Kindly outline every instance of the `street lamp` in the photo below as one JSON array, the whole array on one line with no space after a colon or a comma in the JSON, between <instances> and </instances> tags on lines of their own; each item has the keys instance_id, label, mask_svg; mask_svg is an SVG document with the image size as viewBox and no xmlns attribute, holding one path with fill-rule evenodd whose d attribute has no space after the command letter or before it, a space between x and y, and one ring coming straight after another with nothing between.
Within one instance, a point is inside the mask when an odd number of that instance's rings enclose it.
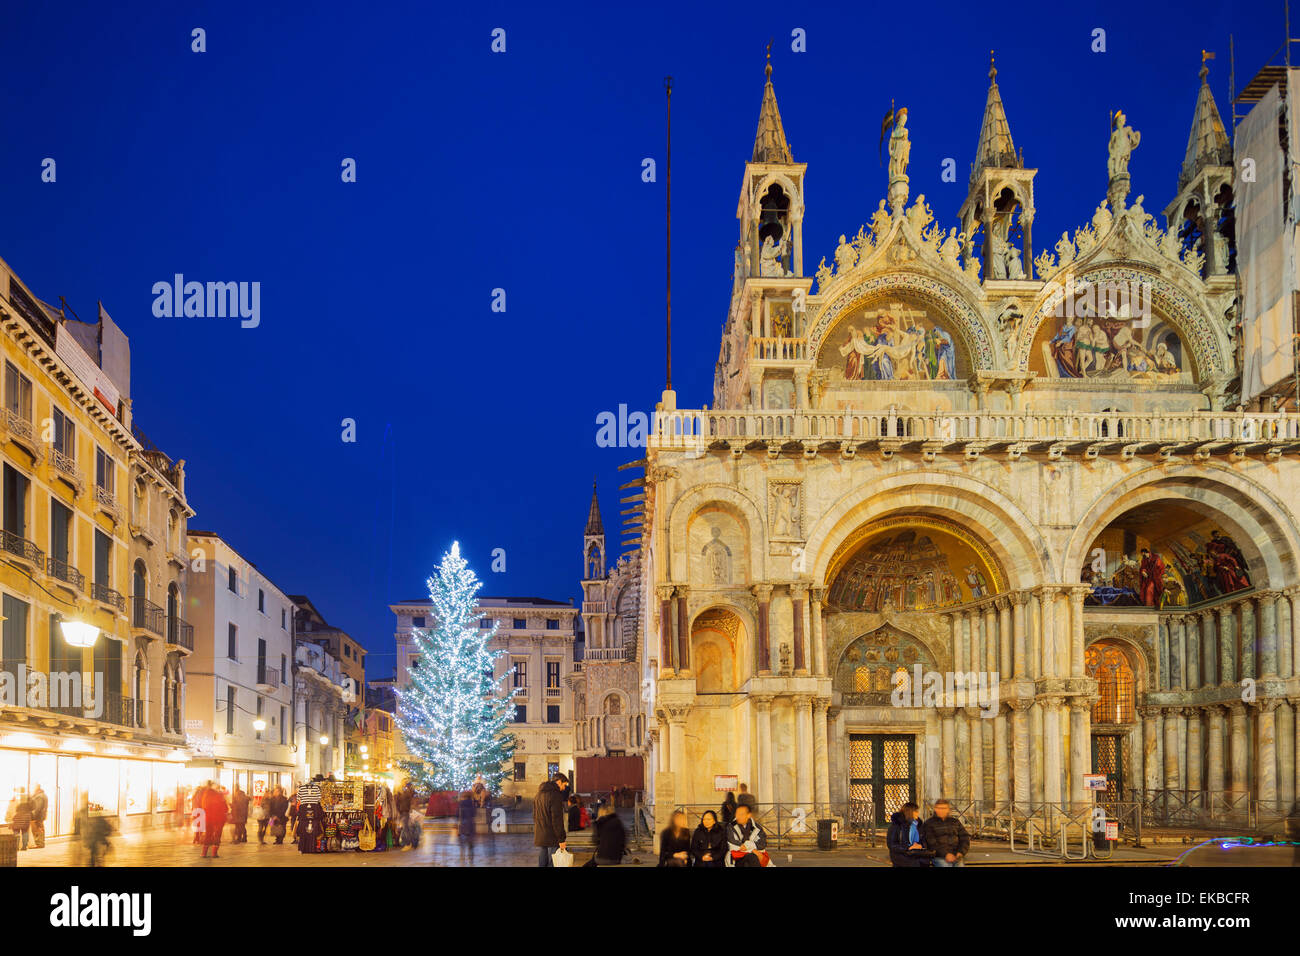
<instances>
[{"instance_id":1,"label":"street lamp","mask_svg":"<svg viewBox=\"0 0 1300 956\"><path fill-rule=\"evenodd\" d=\"M259 733L265 730L267 726L267 724L265 720L259 717L254 720L253 727Z\"/></svg>"},{"instance_id":2,"label":"street lamp","mask_svg":"<svg viewBox=\"0 0 1300 956\"><path fill-rule=\"evenodd\" d=\"M96 644L101 630L96 626L85 622L68 620L60 620L60 626L65 642L74 647L83 648L91 648Z\"/></svg>"},{"instance_id":3,"label":"street lamp","mask_svg":"<svg viewBox=\"0 0 1300 956\"><path fill-rule=\"evenodd\" d=\"M319 739L321 745L326 747L329 743L329 736L322 734Z\"/></svg>"}]
</instances>

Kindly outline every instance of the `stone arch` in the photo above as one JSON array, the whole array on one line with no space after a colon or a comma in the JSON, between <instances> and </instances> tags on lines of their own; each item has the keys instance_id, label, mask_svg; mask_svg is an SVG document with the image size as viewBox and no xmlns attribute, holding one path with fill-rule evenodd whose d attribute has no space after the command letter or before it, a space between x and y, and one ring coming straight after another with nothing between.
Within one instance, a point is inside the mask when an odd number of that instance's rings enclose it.
<instances>
[{"instance_id":1,"label":"stone arch","mask_svg":"<svg viewBox=\"0 0 1300 956\"><path fill-rule=\"evenodd\" d=\"M930 276L919 272L897 271L897 267L890 266L889 271L864 279L845 290L825 305L809 323L808 344L808 357L816 368L820 349L836 325L845 314L868 299L892 293L908 293L926 302L949 319L955 332L961 336L972 369L992 369L1000 364L1000 355L995 346L996 339L977 308L953 287Z\"/></svg>"},{"instance_id":2,"label":"stone arch","mask_svg":"<svg viewBox=\"0 0 1300 956\"><path fill-rule=\"evenodd\" d=\"M1295 518L1284 504L1259 484L1227 468L1185 465L1173 469L1156 465L1126 477L1096 498L1080 518L1064 550L1063 581L1078 584L1088 547L1108 525L1133 507L1169 499L1215 519L1239 545L1247 559L1252 582L1256 588L1280 589L1295 583L1300 575L1297 559L1300 554L1300 541L1297 537Z\"/></svg>"},{"instance_id":3,"label":"stone arch","mask_svg":"<svg viewBox=\"0 0 1300 956\"><path fill-rule=\"evenodd\" d=\"M1087 263L1075 272L1073 264L1045 284L1039 298L1035 302L1023 327L1011 364L1020 371L1028 371L1033 345L1041 326L1057 310L1057 300L1068 275L1077 281L1149 283L1153 300L1169 323L1177 329L1193 361L1198 381L1225 372L1225 357L1234 354L1223 323L1216 323L1197 302L1195 296L1179 283L1152 270L1113 262L1096 263Z\"/></svg>"},{"instance_id":4,"label":"stone arch","mask_svg":"<svg viewBox=\"0 0 1300 956\"><path fill-rule=\"evenodd\" d=\"M830 673L833 690L842 694L864 694L893 691L892 683L886 688L878 687L878 674L883 669L891 677L900 667L909 672L915 663L927 670L939 670L942 659L924 639L893 622L888 622L848 641L837 652ZM888 656L890 650L900 651L896 659ZM916 654L908 655L910 648L915 648Z\"/></svg>"},{"instance_id":5,"label":"stone arch","mask_svg":"<svg viewBox=\"0 0 1300 956\"><path fill-rule=\"evenodd\" d=\"M601 716L620 716L627 715L630 711L628 695L617 689L611 689L602 696L599 712Z\"/></svg>"},{"instance_id":6,"label":"stone arch","mask_svg":"<svg viewBox=\"0 0 1300 956\"><path fill-rule=\"evenodd\" d=\"M772 185L780 185L790 200L790 205L787 211L791 225L803 218L804 209L802 192L795 183L786 173L778 171L769 171L758 183L753 194L755 198L753 221L757 222L761 200L766 194Z\"/></svg>"},{"instance_id":7,"label":"stone arch","mask_svg":"<svg viewBox=\"0 0 1300 956\"><path fill-rule=\"evenodd\" d=\"M736 691L753 672L755 665L753 658L755 652L753 621L746 610L733 605L714 603L702 609L691 617L689 629L691 644L691 672L695 675L698 693L720 693Z\"/></svg>"},{"instance_id":8,"label":"stone arch","mask_svg":"<svg viewBox=\"0 0 1300 956\"><path fill-rule=\"evenodd\" d=\"M1085 675L1098 681L1098 698L1093 707L1094 726L1136 723L1139 699L1144 692L1151 689L1150 681L1151 669L1145 650L1130 638L1116 634L1100 634L1085 643ZM1110 650L1118 651L1129 673L1126 678L1118 674L1107 658ZM1093 655L1101 656L1100 667L1094 666ZM1113 681L1113 686L1105 686Z\"/></svg>"},{"instance_id":9,"label":"stone arch","mask_svg":"<svg viewBox=\"0 0 1300 956\"><path fill-rule=\"evenodd\" d=\"M748 562L744 575L736 573L733 587L764 580L764 566L763 549L754 545L764 526L763 511L755 501L743 492L731 486L718 484L708 484L694 487L679 498L671 507L668 518L668 580L681 581L689 580L691 555L688 540L691 518L708 505L717 505L730 512L739 523L746 537L746 547L737 555L733 547L733 567L739 572L739 565L747 556Z\"/></svg>"},{"instance_id":10,"label":"stone arch","mask_svg":"<svg viewBox=\"0 0 1300 956\"><path fill-rule=\"evenodd\" d=\"M893 475L873 483L869 489L855 489L832 504L809 531L805 552L812 559L808 569L814 581L828 583L831 560L842 541L859 528L884 516L903 513L931 514L946 517L982 540L996 557L1007 576L1006 588L1013 590L1036 586L1048 580L1054 564L1047 546L1031 519L1010 499L991 486L963 475L922 471Z\"/></svg>"}]
</instances>

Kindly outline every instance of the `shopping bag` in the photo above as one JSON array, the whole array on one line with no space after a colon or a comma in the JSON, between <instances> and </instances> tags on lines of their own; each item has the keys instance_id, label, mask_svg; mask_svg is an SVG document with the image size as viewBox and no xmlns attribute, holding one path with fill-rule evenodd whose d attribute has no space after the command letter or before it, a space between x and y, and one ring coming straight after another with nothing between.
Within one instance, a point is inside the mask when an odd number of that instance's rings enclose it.
<instances>
[{"instance_id":1,"label":"shopping bag","mask_svg":"<svg viewBox=\"0 0 1300 956\"><path fill-rule=\"evenodd\" d=\"M564 848L559 848L556 852L552 854L552 864L556 867L573 867L573 855Z\"/></svg>"},{"instance_id":2,"label":"shopping bag","mask_svg":"<svg viewBox=\"0 0 1300 956\"><path fill-rule=\"evenodd\" d=\"M371 851L375 849L376 842L375 833L368 817L366 817L363 828L358 838L358 844L360 849L364 851Z\"/></svg>"}]
</instances>

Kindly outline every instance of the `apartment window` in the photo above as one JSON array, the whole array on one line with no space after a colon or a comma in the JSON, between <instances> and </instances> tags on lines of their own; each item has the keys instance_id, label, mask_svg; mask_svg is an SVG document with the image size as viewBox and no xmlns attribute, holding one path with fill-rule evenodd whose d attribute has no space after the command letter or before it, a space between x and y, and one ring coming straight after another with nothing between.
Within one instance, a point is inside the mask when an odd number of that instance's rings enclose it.
<instances>
[{"instance_id":1,"label":"apartment window","mask_svg":"<svg viewBox=\"0 0 1300 956\"><path fill-rule=\"evenodd\" d=\"M418 616L412 618L412 626L418 628L425 628L425 616Z\"/></svg>"},{"instance_id":2,"label":"apartment window","mask_svg":"<svg viewBox=\"0 0 1300 956\"><path fill-rule=\"evenodd\" d=\"M237 660L237 639L238 627L233 623L228 623L228 651L227 655L229 660Z\"/></svg>"},{"instance_id":3,"label":"apartment window","mask_svg":"<svg viewBox=\"0 0 1300 956\"><path fill-rule=\"evenodd\" d=\"M379 719L380 731L385 733L389 731L389 719L385 716L381 715Z\"/></svg>"},{"instance_id":4,"label":"apartment window","mask_svg":"<svg viewBox=\"0 0 1300 956\"><path fill-rule=\"evenodd\" d=\"M259 683L263 681L266 670L266 651L267 647L265 639L258 639L258 648L257 663Z\"/></svg>"},{"instance_id":5,"label":"apartment window","mask_svg":"<svg viewBox=\"0 0 1300 956\"><path fill-rule=\"evenodd\" d=\"M522 659L514 661L513 685L517 689L523 689L527 687L527 660Z\"/></svg>"},{"instance_id":6,"label":"apartment window","mask_svg":"<svg viewBox=\"0 0 1300 956\"><path fill-rule=\"evenodd\" d=\"M514 722L519 723L527 723L527 709L526 705L515 705L515 711Z\"/></svg>"},{"instance_id":7,"label":"apartment window","mask_svg":"<svg viewBox=\"0 0 1300 956\"><path fill-rule=\"evenodd\" d=\"M479 622L480 629L489 629L492 627L492 623L491 619L487 618L482 618Z\"/></svg>"},{"instance_id":8,"label":"apartment window","mask_svg":"<svg viewBox=\"0 0 1300 956\"><path fill-rule=\"evenodd\" d=\"M281 613L281 625L282 629L287 629L287 619L286 610L282 608Z\"/></svg>"},{"instance_id":9,"label":"apartment window","mask_svg":"<svg viewBox=\"0 0 1300 956\"><path fill-rule=\"evenodd\" d=\"M547 705L546 716L546 722L554 724L560 722L560 707L557 705Z\"/></svg>"},{"instance_id":10,"label":"apartment window","mask_svg":"<svg viewBox=\"0 0 1300 956\"><path fill-rule=\"evenodd\" d=\"M282 654L280 662L280 681L282 687L287 683L287 656Z\"/></svg>"},{"instance_id":11,"label":"apartment window","mask_svg":"<svg viewBox=\"0 0 1300 956\"><path fill-rule=\"evenodd\" d=\"M256 703L256 714L259 719L262 717L263 711L263 698L258 695ZM258 741L262 739L262 731L256 731L255 736Z\"/></svg>"},{"instance_id":12,"label":"apartment window","mask_svg":"<svg viewBox=\"0 0 1300 956\"><path fill-rule=\"evenodd\" d=\"M72 511L56 499L51 498L51 522L50 555L52 559L66 564L69 560L70 544L70 533L72 526Z\"/></svg>"},{"instance_id":13,"label":"apartment window","mask_svg":"<svg viewBox=\"0 0 1300 956\"><path fill-rule=\"evenodd\" d=\"M226 734L235 734L235 718L236 696L236 690L234 686L227 685L226 701L227 707Z\"/></svg>"},{"instance_id":14,"label":"apartment window","mask_svg":"<svg viewBox=\"0 0 1300 956\"><path fill-rule=\"evenodd\" d=\"M27 493L30 483L28 479L6 463L3 468L3 520L4 530L10 534L21 539L26 537L26 507Z\"/></svg>"},{"instance_id":15,"label":"apartment window","mask_svg":"<svg viewBox=\"0 0 1300 956\"><path fill-rule=\"evenodd\" d=\"M547 683L546 685L548 689L558 689L560 686L560 661L546 661L547 675Z\"/></svg>"},{"instance_id":16,"label":"apartment window","mask_svg":"<svg viewBox=\"0 0 1300 956\"><path fill-rule=\"evenodd\" d=\"M286 721L286 710L284 706L280 706L279 728L280 742L281 746L286 743L286 729L285 725Z\"/></svg>"},{"instance_id":17,"label":"apartment window","mask_svg":"<svg viewBox=\"0 0 1300 956\"><path fill-rule=\"evenodd\" d=\"M29 608L28 604L9 594L4 594L0 607L3 612L4 620L0 630L0 670L16 675L20 664L27 663L27 621Z\"/></svg>"},{"instance_id":18,"label":"apartment window","mask_svg":"<svg viewBox=\"0 0 1300 956\"><path fill-rule=\"evenodd\" d=\"M264 591L259 588L258 593L258 608L259 612L265 613Z\"/></svg>"},{"instance_id":19,"label":"apartment window","mask_svg":"<svg viewBox=\"0 0 1300 956\"><path fill-rule=\"evenodd\" d=\"M52 445L54 450L74 462L76 458L75 449L75 427L71 419L58 408L54 406L52 419L53 427Z\"/></svg>"},{"instance_id":20,"label":"apartment window","mask_svg":"<svg viewBox=\"0 0 1300 956\"><path fill-rule=\"evenodd\" d=\"M95 533L94 556L94 582L106 588L111 586L111 539L96 528Z\"/></svg>"},{"instance_id":21,"label":"apartment window","mask_svg":"<svg viewBox=\"0 0 1300 956\"><path fill-rule=\"evenodd\" d=\"M28 422L32 422L32 383L11 362L6 362L5 395L5 408L17 417Z\"/></svg>"},{"instance_id":22,"label":"apartment window","mask_svg":"<svg viewBox=\"0 0 1300 956\"><path fill-rule=\"evenodd\" d=\"M115 485L115 472L113 459L101 449L96 447L96 486L110 496L114 495Z\"/></svg>"},{"instance_id":23,"label":"apartment window","mask_svg":"<svg viewBox=\"0 0 1300 956\"><path fill-rule=\"evenodd\" d=\"M228 588L230 592L238 593L238 578L236 569L233 567L228 568Z\"/></svg>"},{"instance_id":24,"label":"apartment window","mask_svg":"<svg viewBox=\"0 0 1300 956\"><path fill-rule=\"evenodd\" d=\"M517 630L526 629L526 620L521 618L513 618L513 628Z\"/></svg>"},{"instance_id":25,"label":"apartment window","mask_svg":"<svg viewBox=\"0 0 1300 956\"><path fill-rule=\"evenodd\" d=\"M514 781L519 782L525 781L526 777L526 763L516 761L514 764Z\"/></svg>"}]
</instances>

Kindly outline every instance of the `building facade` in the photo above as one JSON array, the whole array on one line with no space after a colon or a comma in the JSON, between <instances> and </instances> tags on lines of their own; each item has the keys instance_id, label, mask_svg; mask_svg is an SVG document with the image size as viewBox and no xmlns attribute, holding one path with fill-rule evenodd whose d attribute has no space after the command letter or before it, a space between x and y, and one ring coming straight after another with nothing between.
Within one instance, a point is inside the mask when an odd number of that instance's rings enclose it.
<instances>
[{"instance_id":1,"label":"building facade","mask_svg":"<svg viewBox=\"0 0 1300 956\"><path fill-rule=\"evenodd\" d=\"M539 785L557 772L572 773L574 768L574 650L580 611L570 603L532 597L479 597L477 610L482 628L498 627L488 649L504 652L496 663L496 678L506 680L513 697L515 718L509 728L517 740L512 772L502 786L504 795L533 796ZM396 641L398 693L410 683L410 671L420 665L419 653L411 634L412 628L433 627L432 604L428 599L400 602L389 606L397 618ZM410 759L399 730L394 748L399 759Z\"/></svg>"},{"instance_id":2,"label":"building facade","mask_svg":"<svg viewBox=\"0 0 1300 956\"><path fill-rule=\"evenodd\" d=\"M235 784L256 797L277 785L290 787L296 767L292 667L294 662L293 601L219 535L209 531L189 531L190 566L187 613L195 629L195 650L189 673L189 692L184 715L187 736L195 754L188 767L191 786L212 778L232 790Z\"/></svg>"},{"instance_id":3,"label":"building facade","mask_svg":"<svg viewBox=\"0 0 1300 956\"><path fill-rule=\"evenodd\" d=\"M182 527L191 512L185 500L183 467L138 439L132 430L129 341L101 306L94 324L39 301L7 266L0 262L0 325L2 329L4 408L0 415L0 455L3 471L3 529L0 533L3 640L0 670L0 788L6 796L40 785L49 796L48 834L69 834L79 801L85 797L92 812L114 817L120 829L137 829L161 821L175 808L187 754L180 720L192 635L181 615L184 586L183 563L168 548L165 526ZM64 625L90 625L91 647L69 644Z\"/></svg>"},{"instance_id":4,"label":"building facade","mask_svg":"<svg viewBox=\"0 0 1300 956\"><path fill-rule=\"evenodd\" d=\"M572 675L574 702L574 744L579 790L606 791L611 785L644 791L646 784L644 757L649 747L642 685L643 651L642 629L644 616L639 548L623 555L609 568L605 531L594 486L583 542L582 616L585 639L582 660Z\"/></svg>"},{"instance_id":5,"label":"building facade","mask_svg":"<svg viewBox=\"0 0 1300 956\"><path fill-rule=\"evenodd\" d=\"M291 595L296 607L295 617L297 640L320 646L332 660L337 661L341 687L340 698L342 712L341 734L337 738L345 773L361 773L363 763L361 749L365 742L364 712L366 683L365 676L365 656L368 652L345 632L328 624L319 610L306 595ZM335 692L331 689L323 688L331 698Z\"/></svg>"},{"instance_id":6,"label":"building facade","mask_svg":"<svg viewBox=\"0 0 1300 956\"><path fill-rule=\"evenodd\" d=\"M882 818L905 800L1068 812L1092 805L1086 774L1105 774L1105 802L1188 801L1213 816L1287 811L1296 801L1300 687L1300 533L1296 522L1300 415L1241 409L1230 151L1204 72L1181 177L1140 187L1173 196L1166 228L1145 211L1127 163L1140 138L1121 111L1111 121L1107 192L1079 210L1090 222L1033 250L1034 174L1015 147L993 68L966 199L952 228L935 223L923 196L911 198L907 112L901 108L889 133L889 175L876 211L806 273L802 226L806 167L791 156L768 67L753 155L743 172L732 297L717 364L711 409L685 410L665 391L647 453L643 591L650 599L646 679L652 681L655 813L717 801L716 785L745 780L760 803Z\"/></svg>"}]
</instances>

